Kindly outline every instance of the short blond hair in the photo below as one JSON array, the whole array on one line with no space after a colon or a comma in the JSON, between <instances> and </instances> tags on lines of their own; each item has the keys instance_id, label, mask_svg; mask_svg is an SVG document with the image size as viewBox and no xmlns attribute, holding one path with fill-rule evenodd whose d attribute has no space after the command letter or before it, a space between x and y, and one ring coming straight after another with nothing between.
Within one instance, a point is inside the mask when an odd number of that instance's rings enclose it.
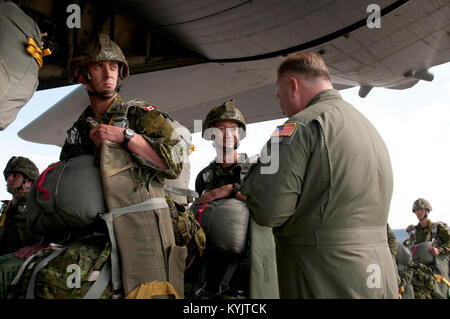
<instances>
[{"instance_id":1,"label":"short blond hair","mask_svg":"<svg viewBox=\"0 0 450 319\"><path fill-rule=\"evenodd\" d=\"M312 52L300 52L291 54L282 62L278 68L278 78L288 73L294 73L299 74L309 79L315 79L319 78L331 81L328 69L325 63L321 57Z\"/></svg>"}]
</instances>

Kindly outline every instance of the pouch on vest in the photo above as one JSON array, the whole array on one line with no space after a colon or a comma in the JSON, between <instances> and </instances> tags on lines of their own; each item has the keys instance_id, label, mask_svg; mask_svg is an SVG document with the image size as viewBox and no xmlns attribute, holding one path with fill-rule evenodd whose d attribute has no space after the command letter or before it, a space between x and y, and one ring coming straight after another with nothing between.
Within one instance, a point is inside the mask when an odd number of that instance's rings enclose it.
<instances>
[{"instance_id":1,"label":"pouch on vest","mask_svg":"<svg viewBox=\"0 0 450 319\"><path fill-rule=\"evenodd\" d=\"M111 259L113 290L123 287L125 296L141 284L156 281L168 281L175 289L179 296L183 296L184 288L184 268L186 248L176 246L169 212L163 187L161 183L156 176L152 177L148 186L141 182L140 170L133 161L130 153L117 143L106 141L102 144L101 153L101 172L103 184L105 201L109 212L101 216L107 223L112 246ZM119 257L121 269L119 271Z\"/></svg>"},{"instance_id":2,"label":"pouch on vest","mask_svg":"<svg viewBox=\"0 0 450 319\"><path fill-rule=\"evenodd\" d=\"M208 247L216 251L231 255L241 255L245 252L247 241L247 234L249 219L249 211L245 202L234 198L222 199L210 202L209 205L193 204L193 209L197 219L202 227L206 235Z\"/></svg>"},{"instance_id":3,"label":"pouch on vest","mask_svg":"<svg viewBox=\"0 0 450 319\"><path fill-rule=\"evenodd\" d=\"M171 140L178 140L177 148L181 147L183 150L183 154L182 158L183 162L183 167L179 176L175 179L164 179L164 187L167 196L168 196L176 203L180 205L191 203L199 195L194 191L189 189L190 173L190 164L189 157L191 142L191 134L188 129L177 121L172 119L166 114L162 113L165 118L167 123L174 129L173 134L175 136L171 136Z\"/></svg>"},{"instance_id":4,"label":"pouch on vest","mask_svg":"<svg viewBox=\"0 0 450 319\"><path fill-rule=\"evenodd\" d=\"M52 164L47 169L43 171L39 177L33 184L29 192L27 199L27 221L31 226L32 230L42 235L47 235L67 230L85 229L93 225L98 214L106 212L100 175L100 171L95 162L94 155L80 155L80 156Z\"/></svg>"}]
</instances>

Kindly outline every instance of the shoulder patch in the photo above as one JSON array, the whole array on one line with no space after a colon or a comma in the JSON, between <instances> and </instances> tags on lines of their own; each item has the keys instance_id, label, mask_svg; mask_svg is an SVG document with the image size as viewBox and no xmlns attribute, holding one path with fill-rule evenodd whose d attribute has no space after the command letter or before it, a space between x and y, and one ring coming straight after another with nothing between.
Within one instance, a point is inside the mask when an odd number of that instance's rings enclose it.
<instances>
[{"instance_id":1,"label":"shoulder patch","mask_svg":"<svg viewBox=\"0 0 450 319\"><path fill-rule=\"evenodd\" d=\"M149 111L157 109L156 106L152 105L148 106L146 106L145 105L144 110Z\"/></svg>"},{"instance_id":2,"label":"shoulder patch","mask_svg":"<svg viewBox=\"0 0 450 319\"><path fill-rule=\"evenodd\" d=\"M296 126L296 123L284 123L286 124L278 125L277 127L273 133L271 134L271 138L272 137L291 136L295 130Z\"/></svg>"}]
</instances>

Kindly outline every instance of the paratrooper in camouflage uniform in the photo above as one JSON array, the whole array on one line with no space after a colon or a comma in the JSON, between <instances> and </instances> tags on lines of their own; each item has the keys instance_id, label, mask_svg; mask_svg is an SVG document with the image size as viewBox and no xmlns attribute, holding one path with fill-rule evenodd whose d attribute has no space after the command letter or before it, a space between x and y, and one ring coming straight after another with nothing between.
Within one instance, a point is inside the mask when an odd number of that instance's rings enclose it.
<instances>
[{"instance_id":1,"label":"paratrooper in camouflage uniform","mask_svg":"<svg viewBox=\"0 0 450 319\"><path fill-rule=\"evenodd\" d=\"M4 201L1 209L0 226L0 255L14 252L24 246L34 244L42 240L42 238L32 233L29 226L26 221L26 203L29 189L32 183L36 180L39 175L39 171L35 164L27 158L19 156L13 156L8 162L6 167L3 172L8 190L13 196L13 200Z\"/></svg>"},{"instance_id":2,"label":"paratrooper in camouflage uniform","mask_svg":"<svg viewBox=\"0 0 450 319\"><path fill-rule=\"evenodd\" d=\"M85 154L94 155L99 161L101 144L105 141L116 142L129 151L138 172L138 184L147 185L156 178L176 178L182 170L182 149L176 147L177 140L172 140L174 130L165 119L169 116L152 105L145 102L135 100L125 103L117 93L120 81L129 76L129 66L120 48L104 34L100 34L97 38L87 44L72 60L70 80L74 83L81 83L85 85L91 102L68 131L66 139L60 154L60 159L65 160ZM93 262L83 264L81 282L85 282L92 271L99 271L105 262L105 256L109 255L111 248L105 227L100 223L98 230L101 234L95 233L67 242L67 249L59 256L55 258L53 264L40 270L40 288L35 290L36 298L81 298L90 286L82 286L82 290L76 293L58 284L59 272L67 270L62 270L66 260L79 263L73 256L84 256ZM19 281L11 295L17 298L21 298L27 285L26 273ZM101 297L111 297L111 282ZM180 220L186 216L179 213L174 224L184 224ZM186 228L192 232L191 221L186 217ZM96 260L90 257L101 252L103 257ZM121 127L113 124L119 120L126 125ZM186 238L175 235L181 241L186 242ZM154 261L163 265L166 261ZM199 230L194 227L194 233ZM168 197L169 207L171 203Z\"/></svg>"},{"instance_id":3,"label":"paratrooper in camouflage uniform","mask_svg":"<svg viewBox=\"0 0 450 319\"><path fill-rule=\"evenodd\" d=\"M429 202L423 198L419 198L413 203L412 212L415 213L420 222L416 225L410 225L407 229L410 236L403 244L411 249L414 256L412 262L405 268L405 273L410 273L410 276L403 276L406 280L410 279L414 292L414 298L419 299L444 298L448 298L449 283L449 274L448 261L450 250L450 232L447 225L441 222L434 223L428 219L428 215L432 208ZM425 264L414 258L420 244L427 242L432 242L432 246L428 254L433 256L434 263L429 265Z\"/></svg>"}]
</instances>

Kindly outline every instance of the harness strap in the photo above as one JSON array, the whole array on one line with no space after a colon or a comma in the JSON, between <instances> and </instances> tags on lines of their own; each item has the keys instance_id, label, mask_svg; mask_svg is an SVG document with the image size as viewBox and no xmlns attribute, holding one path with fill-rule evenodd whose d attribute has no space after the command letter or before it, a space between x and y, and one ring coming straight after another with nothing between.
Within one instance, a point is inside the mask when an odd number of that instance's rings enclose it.
<instances>
[{"instance_id":1,"label":"harness strap","mask_svg":"<svg viewBox=\"0 0 450 319\"><path fill-rule=\"evenodd\" d=\"M141 203L121 208L116 209L104 214L100 214L100 216L106 223L108 230L109 236L111 243L111 270L112 284L113 290L117 290L121 288L122 285L120 277L120 269L119 260L118 249L114 232L114 228L113 221L115 217L120 216L124 214L135 212L141 212L164 208L168 208L165 198L152 198Z\"/></svg>"},{"instance_id":2,"label":"harness strap","mask_svg":"<svg viewBox=\"0 0 450 319\"><path fill-rule=\"evenodd\" d=\"M441 281L445 283L446 284L450 287L450 282L445 278L441 275L437 274L434 275L438 283L442 282Z\"/></svg>"},{"instance_id":3,"label":"harness strap","mask_svg":"<svg viewBox=\"0 0 450 319\"><path fill-rule=\"evenodd\" d=\"M164 189L171 193L182 196L184 196L194 198L200 197L198 193L194 191L189 189L181 188L175 186L169 185L164 185Z\"/></svg>"},{"instance_id":4,"label":"harness strap","mask_svg":"<svg viewBox=\"0 0 450 319\"><path fill-rule=\"evenodd\" d=\"M28 286L26 294L26 299L34 299L35 297L34 293L35 287L35 283L38 272L44 267L52 260L58 256L67 249L67 246L66 246L54 252L41 261L34 270L31 276Z\"/></svg>"},{"instance_id":5,"label":"harness strap","mask_svg":"<svg viewBox=\"0 0 450 319\"><path fill-rule=\"evenodd\" d=\"M111 272L110 261L106 261L106 262L102 269L98 278L93 285L92 285L83 298L84 299L99 299L99 298L105 290L111 279Z\"/></svg>"},{"instance_id":6,"label":"harness strap","mask_svg":"<svg viewBox=\"0 0 450 319\"><path fill-rule=\"evenodd\" d=\"M12 204L12 200L11 202L10 200L4 209L2 213L0 222L0 226L3 226L5 224L7 213L10 208Z\"/></svg>"},{"instance_id":7,"label":"harness strap","mask_svg":"<svg viewBox=\"0 0 450 319\"><path fill-rule=\"evenodd\" d=\"M223 293L229 289L229 284L234 274L237 269L239 264L239 260L235 258L233 258L228 265L226 270L219 287L219 291L218 296L222 295Z\"/></svg>"}]
</instances>

